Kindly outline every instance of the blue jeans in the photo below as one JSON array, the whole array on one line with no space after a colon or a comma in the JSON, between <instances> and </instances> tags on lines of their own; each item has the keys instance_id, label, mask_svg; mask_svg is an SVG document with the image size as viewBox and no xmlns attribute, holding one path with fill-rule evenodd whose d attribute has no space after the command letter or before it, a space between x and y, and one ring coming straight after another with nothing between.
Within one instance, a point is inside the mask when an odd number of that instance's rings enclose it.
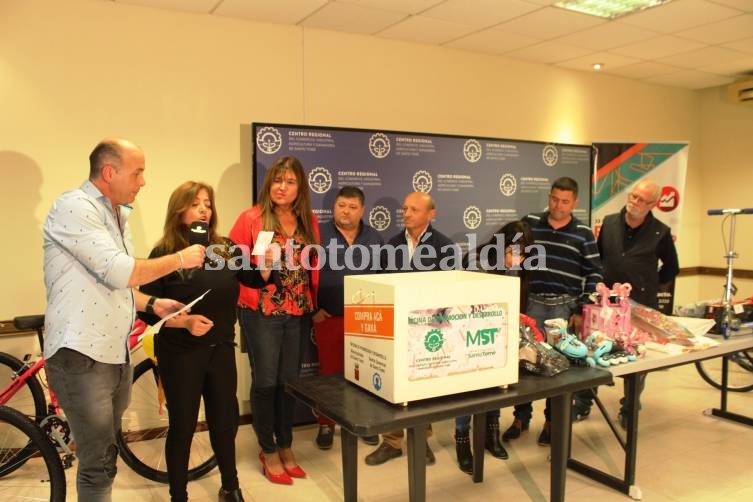
<instances>
[{"instance_id":1,"label":"blue jeans","mask_svg":"<svg viewBox=\"0 0 753 502\"><path fill-rule=\"evenodd\" d=\"M575 301L570 302L557 305L547 305L538 302L529 297L526 314L536 321L536 326L545 336L545 321L549 319L562 318L568 320L577 309L577 305ZM533 408L531 403L522 403L514 407L514 417L523 423L528 424L532 417L532 412ZM550 399L547 397L544 413L546 422L550 420Z\"/></svg>"},{"instance_id":2,"label":"blue jeans","mask_svg":"<svg viewBox=\"0 0 753 502\"><path fill-rule=\"evenodd\" d=\"M240 307L238 314L242 334L246 339L252 374L251 394L252 424L262 451L267 454L273 453L281 448L290 448L292 441L292 424L294 412L295 399L285 392L285 383L298 378L301 355L301 344L305 334L310 332L310 316L266 316L256 311Z\"/></svg>"},{"instance_id":3,"label":"blue jeans","mask_svg":"<svg viewBox=\"0 0 753 502\"><path fill-rule=\"evenodd\" d=\"M121 426L122 416L129 403L132 378L132 368L129 362L121 364L109 364L98 362L79 352L62 347L53 356L46 360L46 372L49 383L64 410L76 442L76 454L78 459L77 482L78 500L82 502L109 502L111 498L112 484L117 471L116 464L118 451L116 435Z\"/></svg>"},{"instance_id":4,"label":"blue jeans","mask_svg":"<svg viewBox=\"0 0 753 502\"><path fill-rule=\"evenodd\" d=\"M455 417L455 428L457 432L463 433L467 433L470 429L471 419L470 415ZM486 413L486 420L487 424L495 422L498 422L500 414L500 410L493 410Z\"/></svg>"}]
</instances>

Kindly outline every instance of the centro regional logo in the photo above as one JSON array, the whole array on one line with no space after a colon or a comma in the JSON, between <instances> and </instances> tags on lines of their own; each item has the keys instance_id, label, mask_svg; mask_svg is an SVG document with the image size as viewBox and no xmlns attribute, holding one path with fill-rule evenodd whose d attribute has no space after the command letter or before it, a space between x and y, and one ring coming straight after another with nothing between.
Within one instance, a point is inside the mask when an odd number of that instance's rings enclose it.
<instances>
[{"instance_id":1,"label":"centro regional logo","mask_svg":"<svg viewBox=\"0 0 753 502\"><path fill-rule=\"evenodd\" d=\"M558 151L555 145L549 144L543 147L542 154L542 159L545 165L552 167L557 164L558 158Z\"/></svg>"},{"instance_id":2,"label":"centro regional logo","mask_svg":"<svg viewBox=\"0 0 753 502\"><path fill-rule=\"evenodd\" d=\"M387 229L390 225L391 221L391 216L389 210L383 206L380 205L373 207L369 213L369 225L378 231L383 231Z\"/></svg>"},{"instance_id":3,"label":"centro regional logo","mask_svg":"<svg viewBox=\"0 0 753 502\"><path fill-rule=\"evenodd\" d=\"M418 170L414 175L412 179L412 185L414 190L420 192L429 193L431 190L433 185L433 181L430 173L424 170Z\"/></svg>"},{"instance_id":4,"label":"centro regional logo","mask_svg":"<svg viewBox=\"0 0 753 502\"><path fill-rule=\"evenodd\" d=\"M482 149L481 145L477 140L473 139L468 139L464 144L463 150L463 154L465 158L468 162L474 163L478 161L481 157L482 153Z\"/></svg>"},{"instance_id":5,"label":"centro regional logo","mask_svg":"<svg viewBox=\"0 0 753 502\"><path fill-rule=\"evenodd\" d=\"M385 134L381 133L375 133L370 137L369 144L369 150L372 155L377 158L383 158L387 156L390 151L390 140Z\"/></svg>"},{"instance_id":6,"label":"centro regional logo","mask_svg":"<svg viewBox=\"0 0 753 502\"><path fill-rule=\"evenodd\" d=\"M326 193L332 187L332 177L329 171L323 167L316 167L308 174L308 181L309 185L314 192L320 194Z\"/></svg>"},{"instance_id":7,"label":"centro regional logo","mask_svg":"<svg viewBox=\"0 0 753 502\"><path fill-rule=\"evenodd\" d=\"M257 145L262 152L269 155L276 153L282 147L282 139L281 135L277 129L273 127L263 127L257 132L256 139Z\"/></svg>"},{"instance_id":8,"label":"centro regional logo","mask_svg":"<svg viewBox=\"0 0 753 502\"><path fill-rule=\"evenodd\" d=\"M508 173L501 176L499 183L499 188L502 194L506 196L512 196L516 192L517 186L517 182L515 176Z\"/></svg>"},{"instance_id":9,"label":"centro regional logo","mask_svg":"<svg viewBox=\"0 0 753 502\"><path fill-rule=\"evenodd\" d=\"M482 221L482 215L481 211L478 207L474 206L468 206L465 210L463 214L463 221L465 225L468 229L473 230L477 229L480 225Z\"/></svg>"},{"instance_id":10,"label":"centro regional logo","mask_svg":"<svg viewBox=\"0 0 753 502\"><path fill-rule=\"evenodd\" d=\"M430 352L436 352L442 348L444 342L443 335L441 331L437 329L432 329L425 335L424 344L425 348Z\"/></svg>"}]
</instances>

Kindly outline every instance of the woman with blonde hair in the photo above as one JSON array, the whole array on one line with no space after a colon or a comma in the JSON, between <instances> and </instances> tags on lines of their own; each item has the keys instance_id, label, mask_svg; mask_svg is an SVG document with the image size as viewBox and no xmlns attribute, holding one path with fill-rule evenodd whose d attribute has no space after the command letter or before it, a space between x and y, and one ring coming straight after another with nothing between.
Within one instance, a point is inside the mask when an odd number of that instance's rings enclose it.
<instances>
[{"instance_id":1,"label":"woman with blonde hair","mask_svg":"<svg viewBox=\"0 0 753 502\"><path fill-rule=\"evenodd\" d=\"M157 297L173 298L187 304L206 291L211 290L204 298L193 306L190 313L171 318L155 337L155 354L158 360L159 377L164 390L170 418L165 450L171 501L187 501L187 474L191 442L196 427L201 398L203 397L211 444L218 462L222 483L218 496L219 502L240 502L244 500L239 487L236 467L235 440L238 425L237 374L235 359L234 308L239 291L239 281L245 285L258 287L264 285L260 272L253 267L243 270L228 266L228 260L240 261L242 251L228 239L217 234L217 215L212 187L201 182L187 181L176 188L169 199L163 235L150 254L152 258L176 252L189 244L192 223L203 228L208 249L206 266L193 269L183 269L141 287L141 292L152 295L143 318L150 325L159 320L149 308Z\"/></svg>"},{"instance_id":2,"label":"woman with blonde hair","mask_svg":"<svg viewBox=\"0 0 753 502\"><path fill-rule=\"evenodd\" d=\"M258 198L258 204L241 213L230 233L232 239L253 249L260 231L273 232L272 243L267 249L264 259L266 269L275 263L269 284L260 289L242 288L238 301L238 317L242 333L248 345L252 373L251 400L254 428L261 451L259 456L265 476L273 483L292 484L295 477L302 478L307 475L297 463L291 448L294 399L285 392L284 386L287 381L297 378L300 364L302 339L310 334L311 316L315 310L316 288L318 280L317 257L307 246L319 243L318 221L311 209L308 181L300 161L294 157L283 157L276 160L267 170Z\"/></svg>"}]
</instances>

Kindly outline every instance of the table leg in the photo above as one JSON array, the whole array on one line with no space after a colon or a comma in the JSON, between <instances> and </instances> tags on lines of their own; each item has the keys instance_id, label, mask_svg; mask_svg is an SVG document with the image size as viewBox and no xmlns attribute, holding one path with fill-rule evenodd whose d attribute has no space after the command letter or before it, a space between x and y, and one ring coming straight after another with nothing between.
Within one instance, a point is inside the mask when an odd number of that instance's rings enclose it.
<instances>
[{"instance_id":1,"label":"table leg","mask_svg":"<svg viewBox=\"0 0 753 502\"><path fill-rule=\"evenodd\" d=\"M484 467L484 451L486 428L486 412L473 415L472 429L473 445L472 443L473 461L473 481L478 483L483 481Z\"/></svg>"},{"instance_id":2,"label":"table leg","mask_svg":"<svg viewBox=\"0 0 753 502\"><path fill-rule=\"evenodd\" d=\"M344 502L357 502L357 468L358 464L357 453L357 437L345 429L341 427L341 450L343 473Z\"/></svg>"},{"instance_id":3,"label":"table leg","mask_svg":"<svg viewBox=\"0 0 753 502\"><path fill-rule=\"evenodd\" d=\"M569 455L570 447L571 423L572 392L551 397L551 463L550 500L554 502L564 502L567 459Z\"/></svg>"},{"instance_id":4,"label":"table leg","mask_svg":"<svg viewBox=\"0 0 753 502\"><path fill-rule=\"evenodd\" d=\"M625 451L625 465L624 479L626 487L630 487L635 484L637 456L637 447L638 425L640 394L639 383L640 378L645 378L645 373L632 373L625 376L625 398L627 401L629 411L626 417L627 425Z\"/></svg>"},{"instance_id":5,"label":"table leg","mask_svg":"<svg viewBox=\"0 0 753 502\"><path fill-rule=\"evenodd\" d=\"M409 488L409 500L412 502L424 502L426 498L426 424L423 424L407 429L408 464Z\"/></svg>"}]
</instances>

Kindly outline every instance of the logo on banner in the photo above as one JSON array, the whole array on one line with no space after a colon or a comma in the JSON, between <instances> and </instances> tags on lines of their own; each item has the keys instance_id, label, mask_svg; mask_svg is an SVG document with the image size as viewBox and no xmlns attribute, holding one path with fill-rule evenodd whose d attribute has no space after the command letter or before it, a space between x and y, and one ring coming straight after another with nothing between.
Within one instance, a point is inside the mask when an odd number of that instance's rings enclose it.
<instances>
[{"instance_id":1,"label":"logo on banner","mask_svg":"<svg viewBox=\"0 0 753 502\"><path fill-rule=\"evenodd\" d=\"M463 154L465 158L468 162L474 163L478 161L481 157L482 153L482 149L481 145L476 139L470 139L465 141L463 149Z\"/></svg>"},{"instance_id":2,"label":"logo on banner","mask_svg":"<svg viewBox=\"0 0 753 502\"><path fill-rule=\"evenodd\" d=\"M442 348L444 342L443 335L441 331L437 329L433 329L426 333L424 340L424 346L428 352L436 352Z\"/></svg>"},{"instance_id":3,"label":"logo on banner","mask_svg":"<svg viewBox=\"0 0 753 502\"><path fill-rule=\"evenodd\" d=\"M429 193L431 190L433 185L433 181L430 173L424 170L418 170L414 175L412 179L412 186L415 191L420 192Z\"/></svg>"},{"instance_id":4,"label":"logo on banner","mask_svg":"<svg viewBox=\"0 0 753 502\"><path fill-rule=\"evenodd\" d=\"M511 196L516 193L517 187L517 181L514 175L508 173L501 176L499 183L499 188L502 194L506 196Z\"/></svg>"},{"instance_id":5,"label":"logo on banner","mask_svg":"<svg viewBox=\"0 0 753 502\"><path fill-rule=\"evenodd\" d=\"M670 212L674 210L678 207L680 200L680 196L678 190L671 186L662 186L661 194L657 203L656 208L664 212Z\"/></svg>"},{"instance_id":6,"label":"logo on banner","mask_svg":"<svg viewBox=\"0 0 753 502\"><path fill-rule=\"evenodd\" d=\"M474 206L468 206L465 210L463 214L463 221L465 225L468 229L473 230L477 229L480 225L482 221L482 215L481 211L478 207Z\"/></svg>"},{"instance_id":7,"label":"logo on banner","mask_svg":"<svg viewBox=\"0 0 753 502\"><path fill-rule=\"evenodd\" d=\"M545 145L542 151L542 159L545 165L552 167L557 164L558 158L558 151L555 145L547 144L549 145Z\"/></svg>"},{"instance_id":8,"label":"logo on banner","mask_svg":"<svg viewBox=\"0 0 753 502\"><path fill-rule=\"evenodd\" d=\"M390 226L391 220L390 211L385 207L380 205L372 208L369 214L369 225L378 231L384 231Z\"/></svg>"},{"instance_id":9,"label":"logo on banner","mask_svg":"<svg viewBox=\"0 0 753 502\"><path fill-rule=\"evenodd\" d=\"M326 193L332 187L332 177L329 171L323 167L316 167L308 174L308 181L309 185L314 192L320 194Z\"/></svg>"},{"instance_id":10,"label":"logo on banner","mask_svg":"<svg viewBox=\"0 0 753 502\"><path fill-rule=\"evenodd\" d=\"M282 147L282 136L276 128L272 127L262 127L257 133L256 139L257 145L262 152L269 155L276 153Z\"/></svg>"},{"instance_id":11,"label":"logo on banner","mask_svg":"<svg viewBox=\"0 0 753 502\"><path fill-rule=\"evenodd\" d=\"M390 140L385 134L381 133L375 133L370 137L369 144L369 150L372 155L377 158L384 158L389 154L390 150Z\"/></svg>"}]
</instances>

